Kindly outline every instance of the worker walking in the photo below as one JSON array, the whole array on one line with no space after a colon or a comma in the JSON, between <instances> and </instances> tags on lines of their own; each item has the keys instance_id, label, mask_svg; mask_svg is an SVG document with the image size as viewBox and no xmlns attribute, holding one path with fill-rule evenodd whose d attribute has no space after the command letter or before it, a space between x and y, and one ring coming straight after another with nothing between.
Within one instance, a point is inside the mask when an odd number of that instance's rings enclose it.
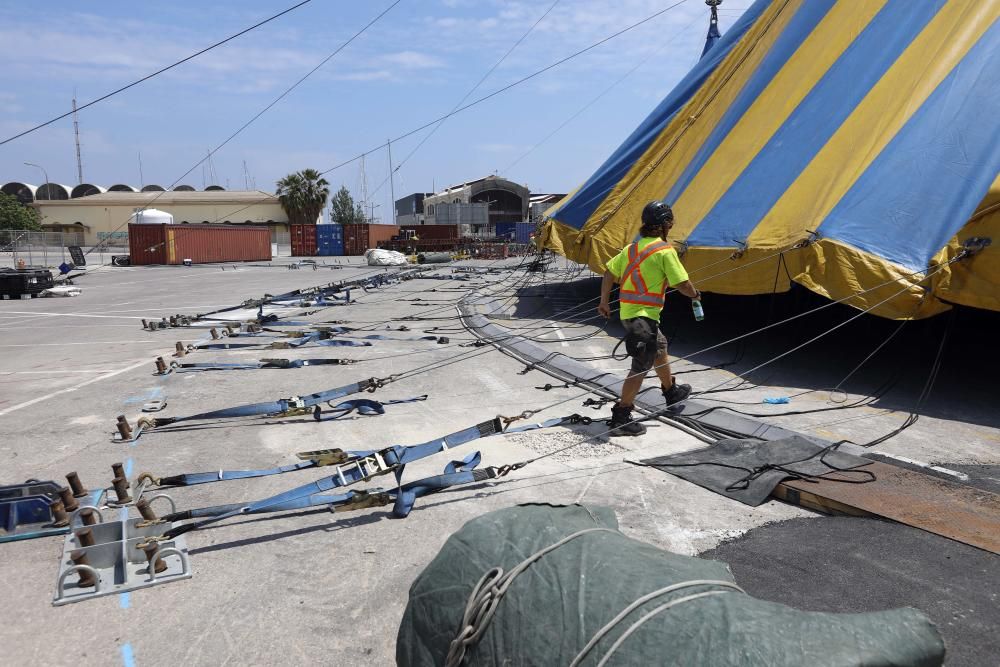
<instances>
[{"instance_id":1,"label":"worker walking","mask_svg":"<svg viewBox=\"0 0 1000 667\"><path fill-rule=\"evenodd\" d=\"M620 400L612 409L611 436L637 436L647 432L643 425L634 421L631 414L635 399L648 372L654 368L660 380L662 393L668 406L681 402L691 394L691 385L677 383L671 372L667 352L667 340L658 327L668 284L692 299L700 299L700 293L690 281L676 251L666 239L674 219L671 207L662 201L652 201L643 208L639 240L629 245L607 263L602 282L598 313L606 318L610 317L609 297L614 284L619 282L620 319L626 335L624 341L627 352L632 359L630 372L622 387Z\"/></svg>"}]
</instances>

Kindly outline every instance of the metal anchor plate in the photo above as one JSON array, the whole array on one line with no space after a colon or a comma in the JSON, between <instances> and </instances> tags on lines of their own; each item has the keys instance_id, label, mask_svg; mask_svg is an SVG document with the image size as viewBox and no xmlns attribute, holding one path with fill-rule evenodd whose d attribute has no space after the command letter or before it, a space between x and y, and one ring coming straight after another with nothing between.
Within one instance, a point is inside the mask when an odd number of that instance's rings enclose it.
<instances>
[{"instance_id":1,"label":"metal anchor plate","mask_svg":"<svg viewBox=\"0 0 1000 667\"><path fill-rule=\"evenodd\" d=\"M123 520L103 522L90 526L95 544L86 548L81 546L74 532L66 536L60 561L56 589L52 604L57 606L144 588L192 577L184 535L159 543L159 555L167 567L160 573L152 573L145 554L139 546L173 527L174 523L150 522L140 518L129 519L123 514ZM76 565L69 555L79 550L86 554L89 565ZM80 586L79 573L89 573L96 578L96 584L89 586ZM70 524L77 529L82 527L77 520L78 511Z\"/></svg>"}]
</instances>

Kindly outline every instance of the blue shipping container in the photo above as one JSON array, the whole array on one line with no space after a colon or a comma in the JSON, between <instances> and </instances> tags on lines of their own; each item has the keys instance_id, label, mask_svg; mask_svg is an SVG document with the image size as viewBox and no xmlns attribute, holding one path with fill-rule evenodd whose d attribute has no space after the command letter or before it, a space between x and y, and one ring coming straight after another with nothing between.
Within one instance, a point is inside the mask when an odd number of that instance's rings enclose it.
<instances>
[{"instance_id":1,"label":"blue shipping container","mask_svg":"<svg viewBox=\"0 0 1000 667\"><path fill-rule=\"evenodd\" d=\"M317 247L317 256L344 256L344 249L343 240L326 244L319 244Z\"/></svg>"},{"instance_id":2,"label":"blue shipping container","mask_svg":"<svg viewBox=\"0 0 1000 667\"><path fill-rule=\"evenodd\" d=\"M344 253L343 226L338 224L321 224L316 226L317 248L317 255L322 256L342 256Z\"/></svg>"},{"instance_id":3,"label":"blue shipping container","mask_svg":"<svg viewBox=\"0 0 1000 667\"><path fill-rule=\"evenodd\" d=\"M320 243L327 239L337 241L335 240L343 241L343 229L342 225L336 224L322 224L316 226L317 241Z\"/></svg>"},{"instance_id":4,"label":"blue shipping container","mask_svg":"<svg viewBox=\"0 0 1000 667\"><path fill-rule=\"evenodd\" d=\"M518 243L529 243L531 234L533 234L536 227L535 223L529 222L519 222L515 224L515 241Z\"/></svg>"},{"instance_id":5,"label":"blue shipping container","mask_svg":"<svg viewBox=\"0 0 1000 667\"><path fill-rule=\"evenodd\" d=\"M535 223L527 222L499 222L495 224L495 234L497 238L504 239L518 243L528 243L530 239L530 235L535 231Z\"/></svg>"},{"instance_id":6,"label":"blue shipping container","mask_svg":"<svg viewBox=\"0 0 1000 667\"><path fill-rule=\"evenodd\" d=\"M495 236L498 238L514 241L516 234L516 223L512 222L499 222L495 224Z\"/></svg>"}]
</instances>

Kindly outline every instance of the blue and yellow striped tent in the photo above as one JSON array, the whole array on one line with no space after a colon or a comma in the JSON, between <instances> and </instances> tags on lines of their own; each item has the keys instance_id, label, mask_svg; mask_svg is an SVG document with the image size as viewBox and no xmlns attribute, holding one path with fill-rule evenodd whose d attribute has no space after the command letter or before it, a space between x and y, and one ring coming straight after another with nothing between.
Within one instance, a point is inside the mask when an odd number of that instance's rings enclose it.
<instances>
[{"instance_id":1,"label":"blue and yellow striped tent","mask_svg":"<svg viewBox=\"0 0 1000 667\"><path fill-rule=\"evenodd\" d=\"M548 211L541 237L545 246L601 272L606 261L636 236L643 204L660 199L673 205L677 221L671 234L695 283L704 290L730 294L755 294L788 290L793 281L828 297L892 318L923 318L948 309L951 302L1000 311L1000 238L976 255L951 263L969 237L993 237L1000 223L1000 0L757 0L646 119L584 184Z\"/></svg>"}]
</instances>

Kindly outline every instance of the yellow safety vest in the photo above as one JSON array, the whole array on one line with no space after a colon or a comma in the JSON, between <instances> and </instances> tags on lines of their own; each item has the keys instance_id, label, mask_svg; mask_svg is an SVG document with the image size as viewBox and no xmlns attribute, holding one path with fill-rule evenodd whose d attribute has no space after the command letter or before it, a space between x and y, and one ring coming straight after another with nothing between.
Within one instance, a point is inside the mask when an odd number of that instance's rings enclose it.
<instances>
[{"instance_id":1,"label":"yellow safety vest","mask_svg":"<svg viewBox=\"0 0 1000 667\"><path fill-rule=\"evenodd\" d=\"M646 306L663 308L664 303L664 291L654 292L649 291L641 271L641 265L644 260L656 253L673 247L668 243L663 241L657 241L650 244L640 253L638 243L631 244L628 248L628 264L622 275L619 296L619 302Z\"/></svg>"}]
</instances>

